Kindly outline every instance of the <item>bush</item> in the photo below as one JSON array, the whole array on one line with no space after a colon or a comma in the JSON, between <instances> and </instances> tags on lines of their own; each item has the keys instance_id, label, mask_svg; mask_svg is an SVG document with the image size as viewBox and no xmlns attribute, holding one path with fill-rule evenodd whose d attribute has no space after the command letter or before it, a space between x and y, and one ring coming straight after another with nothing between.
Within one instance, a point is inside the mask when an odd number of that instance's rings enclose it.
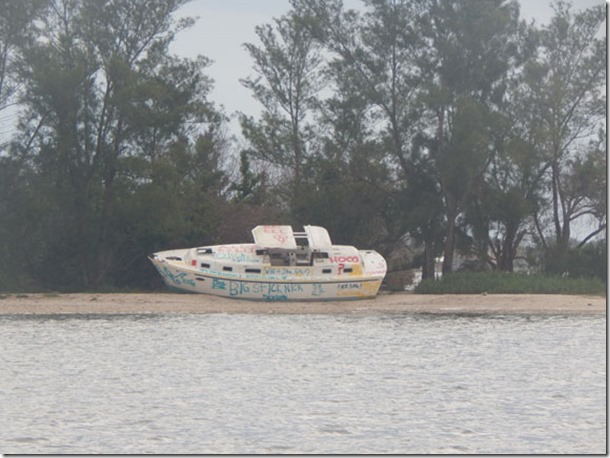
<instances>
[{"instance_id":1,"label":"bush","mask_svg":"<svg viewBox=\"0 0 610 458\"><path fill-rule=\"evenodd\" d=\"M574 278L557 276L535 275L495 272L459 272L445 275L440 279L436 280L428 279L421 282L415 289L414 293L425 294L479 294L483 293L498 294L582 294L605 295L605 285L599 278Z\"/></svg>"},{"instance_id":2,"label":"bush","mask_svg":"<svg viewBox=\"0 0 610 458\"><path fill-rule=\"evenodd\" d=\"M571 277L595 277L607 283L607 248L606 239L592 242L579 249L572 249L568 251L567 271Z\"/></svg>"}]
</instances>

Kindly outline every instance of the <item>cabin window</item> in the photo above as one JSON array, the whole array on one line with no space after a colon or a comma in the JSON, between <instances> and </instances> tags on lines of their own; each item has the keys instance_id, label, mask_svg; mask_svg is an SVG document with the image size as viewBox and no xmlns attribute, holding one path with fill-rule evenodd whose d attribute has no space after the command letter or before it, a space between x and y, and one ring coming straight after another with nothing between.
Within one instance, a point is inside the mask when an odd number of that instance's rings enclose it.
<instances>
[{"instance_id":1,"label":"cabin window","mask_svg":"<svg viewBox=\"0 0 610 458\"><path fill-rule=\"evenodd\" d=\"M247 273L255 273L259 274L261 273L261 269L255 268L246 268L245 271Z\"/></svg>"},{"instance_id":2,"label":"cabin window","mask_svg":"<svg viewBox=\"0 0 610 458\"><path fill-rule=\"evenodd\" d=\"M351 273L353 272L353 268L344 268L343 271L345 273Z\"/></svg>"},{"instance_id":3,"label":"cabin window","mask_svg":"<svg viewBox=\"0 0 610 458\"><path fill-rule=\"evenodd\" d=\"M210 268L210 264L208 263L201 263L200 266L202 268L210 269L208 268Z\"/></svg>"},{"instance_id":4,"label":"cabin window","mask_svg":"<svg viewBox=\"0 0 610 458\"><path fill-rule=\"evenodd\" d=\"M196 277L196 280L199 281L204 282L205 280L205 278L201 277Z\"/></svg>"},{"instance_id":5,"label":"cabin window","mask_svg":"<svg viewBox=\"0 0 610 458\"><path fill-rule=\"evenodd\" d=\"M182 258L177 256L169 256L165 259L169 260L178 261L182 261Z\"/></svg>"},{"instance_id":6,"label":"cabin window","mask_svg":"<svg viewBox=\"0 0 610 458\"><path fill-rule=\"evenodd\" d=\"M233 271L233 268L228 266L224 266L223 268L223 272L224 271L230 272Z\"/></svg>"},{"instance_id":7,"label":"cabin window","mask_svg":"<svg viewBox=\"0 0 610 458\"><path fill-rule=\"evenodd\" d=\"M332 273L332 269L328 268L326 268L322 270L323 275L324 274L328 274Z\"/></svg>"},{"instance_id":8,"label":"cabin window","mask_svg":"<svg viewBox=\"0 0 610 458\"><path fill-rule=\"evenodd\" d=\"M316 259L327 259L329 258L329 254L326 252L313 252L313 257Z\"/></svg>"},{"instance_id":9,"label":"cabin window","mask_svg":"<svg viewBox=\"0 0 610 458\"><path fill-rule=\"evenodd\" d=\"M198 248L197 251L198 254L212 254L213 252L212 248L207 247L205 248Z\"/></svg>"}]
</instances>

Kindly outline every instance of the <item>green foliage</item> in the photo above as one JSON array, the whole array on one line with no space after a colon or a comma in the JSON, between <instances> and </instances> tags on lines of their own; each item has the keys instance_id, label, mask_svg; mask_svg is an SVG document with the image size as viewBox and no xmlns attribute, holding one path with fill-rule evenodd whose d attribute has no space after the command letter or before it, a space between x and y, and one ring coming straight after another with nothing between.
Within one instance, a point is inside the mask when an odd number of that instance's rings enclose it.
<instances>
[{"instance_id":1,"label":"green foliage","mask_svg":"<svg viewBox=\"0 0 610 458\"><path fill-rule=\"evenodd\" d=\"M414 292L420 294L479 294L483 293L494 294L581 294L604 295L606 290L604 283L599 278L580 278L495 272L456 272L435 280L430 279L424 280L415 288Z\"/></svg>"},{"instance_id":2,"label":"green foliage","mask_svg":"<svg viewBox=\"0 0 610 458\"><path fill-rule=\"evenodd\" d=\"M320 159L310 162L307 169L308 180L300 203L302 220L325 226L334 236L335 242L339 244L353 244L357 246L374 246L383 240L384 234L383 209L388 203L387 176L388 172L382 163L376 162L373 150L355 152L348 162L342 162Z\"/></svg>"},{"instance_id":3,"label":"green foliage","mask_svg":"<svg viewBox=\"0 0 610 458\"><path fill-rule=\"evenodd\" d=\"M543 253L543 268L544 272L554 274L566 274L572 277L586 277L597 278L604 282L607 282L607 243L605 238L603 239L590 242L581 247L574 246L564 249L561 246L555 245L548 247Z\"/></svg>"},{"instance_id":4,"label":"green foliage","mask_svg":"<svg viewBox=\"0 0 610 458\"><path fill-rule=\"evenodd\" d=\"M567 271L571 277L578 277L597 278L607 284L607 241L605 239L594 242L590 242L580 249L572 249L568 250Z\"/></svg>"},{"instance_id":5,"label":"green foliage","mask_svg":"<svg viewBox=\"0 0 610 458\"><path fill-rule=\"evenodd\" d=\"M235 192L234 202L244 203L258 205L262 204L264 200L264 188L263 186L264 174L257 174L252 171L252 169L248 151L242 150L240 153L240 182L232 184L230 189Z\"/></svg>"},{"instance_id":6,"label":"green foliage","mask_svg":"<svg viewBox=\"0 0 610 458\"><path fill-rule=\"evenodd\" d=\"M145 252L160 242L192 241L208 233L211 219L201 220L214 199L226 185L219 173L219 158L224 147L218 127L222 120L206 100L211 82L201 73L208 63L206 59L182 60L168 55L168 46L177 32L190 24L191 20L173 21L172 14L185 2L181 0L155 0L143 3L120 0L64 2L59 8L50 8L38 32L47 39L21 41L18 54L20 58L15 75L22 84L20 133L6 156L0 157L0 187L4 191L0 197L0 234L7 233L6 247L0 246L0 288L51 288L61 290L77 290L121 283L126 270L145 259ZM207 132L193 132L193 126L209 123ZM202 199L202 189L213 196ZM37 2L22 2L31 7Z\"/></svg>"}]
</instances>

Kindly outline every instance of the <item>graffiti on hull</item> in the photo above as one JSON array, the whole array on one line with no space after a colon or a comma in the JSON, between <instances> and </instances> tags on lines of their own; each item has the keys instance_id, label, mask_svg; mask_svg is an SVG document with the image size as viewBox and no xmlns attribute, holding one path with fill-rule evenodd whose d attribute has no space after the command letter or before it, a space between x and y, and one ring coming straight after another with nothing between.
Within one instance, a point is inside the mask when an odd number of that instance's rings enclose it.
<instances>
[{"instance_id":1,"label":"graffiti on hull","mask_svg":"<svg viewBox=\"0 0 610 458\"><path fill-rule=\"evenodd\" d=\"M290 294L297 294L305 292L302 284L280 283L254 282L243 282L239 281L218 279L214 278L212 284L212 289L217 290L223 290L227 292L230 297L234 297L256 295L260 295L266 300L288 300Z\"/></svg>"},{"instance_id":2,"label":"graffiti on hull","mask_svg":"<svg viewBox=\"0 0 610 458\"><path fill-rule=\"evenodd\" d=\"M164 266L162 269L158 269L161 274L167 281L172 283L178 286L189 285L187 286L195 287L195 281L189 277L186 272L182 272L174 274L168 267Z\"/></svg>"}]
</instances>

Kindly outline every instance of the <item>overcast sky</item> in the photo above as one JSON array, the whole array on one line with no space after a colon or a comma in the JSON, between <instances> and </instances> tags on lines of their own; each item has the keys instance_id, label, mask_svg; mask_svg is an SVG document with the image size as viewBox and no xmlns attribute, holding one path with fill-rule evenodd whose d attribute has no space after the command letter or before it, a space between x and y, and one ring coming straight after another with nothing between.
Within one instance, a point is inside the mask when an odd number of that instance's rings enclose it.
<instances>
[{"instance_id":1,"label":"overcast sky","mask_svg":"<svg viewBox=\"0 0 610 458\"><path fill-rule=\"evenodd\" d=\"M242 45L247 42L259 44L254 28L258 25L271 22L274 17L279 17L289 11L290 7L288 0L194 0L181 9L179 16L200 17L194 26L178 35L172 47L173 52L184 57L194 57L199 54L203 55L213 60L213 64L208 68L208 73L215 81L212 100L218 104L223 105L227 114L232 114L237 111L255 115L260 112L260 106L252 98L249 91L240 84L239 79L252 75L252 60ZM534 19L538 23L547 23L552 14L549 0L521 0L521 18ZM573 0L574 9L579 9L602 3L605 0ZM357 0L344 0L344 4L351 7L362 4Z\"/></svg>"}]
</instances>

